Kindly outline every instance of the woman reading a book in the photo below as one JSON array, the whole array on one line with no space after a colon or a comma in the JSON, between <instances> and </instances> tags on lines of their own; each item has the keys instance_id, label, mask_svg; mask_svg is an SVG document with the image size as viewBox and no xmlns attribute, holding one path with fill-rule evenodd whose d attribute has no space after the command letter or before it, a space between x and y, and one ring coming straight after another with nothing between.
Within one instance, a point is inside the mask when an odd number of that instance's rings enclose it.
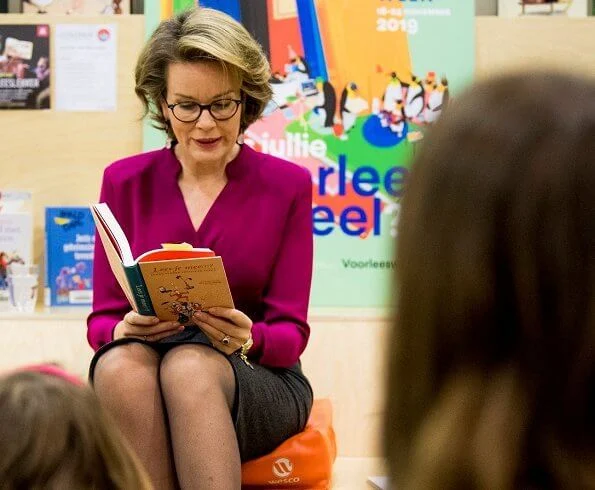
<instances>
[{"instance_id":1,"label":"woman reading a book","mask_svg":"<svg viewBox=\"0 0 595 490\"><path fill-rule=\"evenodd\" d=\"M243 131L260 116L271 97L269 65L259 45L238 22L221 12L197 7L162 22L147 43L136 66L136 92L158 128L164 129L172 143L159 150L130 157L109 165L104 174L100 200L107 203L128 238L135 257L166 242L183 242L214 250L223 260L236 308L214 307L194 315L186 325L133 312L110 268L103 248L97 240L94 268L94 305L88 320L88 340L96 352L89 372L98 396L116 420L148 470L156 488L221 489L240 488L240 462L265 454L304 428L312 405L312 391L298 361L310 335L307 317L312 268L311 176L305 169L241 145Z\"/></svg>"},{"instance_id":2,"label":"woman reading a book","mask_svg":"<svg viewBox=\"0 0 595 490\"><path fill-rule=\"evenodd\" d=\"M396 489L595 489L594 455L595 447L595 196L595 83L584 79L548 72L507 75L480 83L458 97L442 116L415 160L401 209L397 248L398 307L387 353L391 351L384 436L391 477Z\"/></svg>"}]
</instances>

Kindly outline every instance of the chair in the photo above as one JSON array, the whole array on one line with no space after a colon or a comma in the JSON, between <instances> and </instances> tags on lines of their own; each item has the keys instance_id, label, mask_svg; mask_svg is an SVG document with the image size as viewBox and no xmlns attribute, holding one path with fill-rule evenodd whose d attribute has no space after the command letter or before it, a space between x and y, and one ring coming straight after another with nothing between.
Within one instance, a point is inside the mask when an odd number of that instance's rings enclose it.
<instances>
[{"instance_id":1,"label":"chair","mask_svg":"<svg viewBox=\"0 0 595 490\"><path fill-rule=\"evenodd\" d=\"M280 490L289 489L329 490L331 485L333 464L336 458L336 444L334 431L332 425L332 406L329 399L319 399L314 401L310 417L304 430L281 444L271 453L247 462L242 465L242 489L247 490L272 489Z\"/></svg>"}]
</instances>

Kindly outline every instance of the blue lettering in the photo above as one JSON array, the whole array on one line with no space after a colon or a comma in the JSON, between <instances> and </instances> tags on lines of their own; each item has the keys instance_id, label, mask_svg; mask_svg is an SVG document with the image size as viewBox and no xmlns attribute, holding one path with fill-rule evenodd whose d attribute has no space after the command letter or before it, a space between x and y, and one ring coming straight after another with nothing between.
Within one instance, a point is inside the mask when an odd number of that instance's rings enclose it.
<instances>
[{"instance_id":1,"label":"blue lettering","mask_svg":"<svg viewBox=\"0 0 595 490\"><path fill-rule=\"evenodd\" d=\"M373 234L376 236L380 235L381 231L381 202L379 198L374 198L373 207L374 210L373 213L374 218L373 223Z\"/></svg>"},{"instance_id":2,"label":"blue lettering","mask_svg":"<svg viewBox=\"0 0 595 490\"><path fill-rule=\"evenodd\" d=\"M333 212L329 207L325 206L317 206L312 209L313 226L314 235L323 236L329 235L333 231L334 225L334 216ZM324 224L328 224L327 228L317 228L316 225L317 223Z\"/></svg>"},{"instance_id":3,"label":"blue lettering","mask_svg":"<svg viewBox=\"0 0 595 490\"><path fill-rule=\"evenodd\" d=\"M342 196L346 194L346 155L342 153L339 157L339 190L338 194Z\"/></svg>"},{"instance_id":4,"label":"blue lettering","mask_svg":"<svg viewBox=\"0 0 595 490\"><path fill-rule=\"evenodd\" d=\"M319 167L318 177L319 191L319 195L323 196L327 194L326 187L326 179L328 175L332 175L334 172L334 168L330 167Z\"/></svg>"},{"instance_id":5,"label":"blue lettering","mask_svg":"<svg viewBox=\"0 0 595 490\"><path fill-rule=\"evenodd\" d=\"M395 197L401 197L403 192L403 185L408 175L408 170L403 167L393 167L385 174L384 179L384 187L388 193Z\"/></svg>"},{"instance_id":6,"label":"blue lettering","mask_svg":"<svg viewBox=\"0 0 595 490\"><path fill-rule=\"evenodd\" d=\"M348 235L353 236L357 236L361 235L366 228L362 226L358 227L349 227L350 224L362 223L366 223L367 219L365 211L361 207L355 206L349 206L342 211L340 218L340 225L343 232ZM355 216L350 216L350 214L355 214Z\"/></svg>"},{"instance_id":7,"label":"blue lettering","mask_svg":"<svg viewBox=\"0 0 595 490\"><path fill-rule=\"evenodd\" d=\"M378 185L380 180L380 176L375 168L368 166L362 166L355 170L352 180L353 189L356 193L363 196L373 196L378 190ZM361 187L362 183L367 186L371 184L371 188L367 190Z\"/></svg>"}]
</instances>

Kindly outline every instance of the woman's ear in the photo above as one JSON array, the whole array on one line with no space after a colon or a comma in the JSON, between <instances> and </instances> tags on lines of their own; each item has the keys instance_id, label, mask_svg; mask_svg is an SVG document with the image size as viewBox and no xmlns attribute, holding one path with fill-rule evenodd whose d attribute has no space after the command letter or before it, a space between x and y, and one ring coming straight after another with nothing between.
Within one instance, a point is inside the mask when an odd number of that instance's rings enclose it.
<instances>
[{"instance_id":1,"label":"woman's ear","mask_svg":"<svg viewBox=\"0 0 595 490\"><path fill-rule=\"evenodd\" d=\"M162 98L160 103L161 109L162 114L164 119L168 122L169 122L169 108L165 99L166 98Z\"/></svg>"}]
</instances>

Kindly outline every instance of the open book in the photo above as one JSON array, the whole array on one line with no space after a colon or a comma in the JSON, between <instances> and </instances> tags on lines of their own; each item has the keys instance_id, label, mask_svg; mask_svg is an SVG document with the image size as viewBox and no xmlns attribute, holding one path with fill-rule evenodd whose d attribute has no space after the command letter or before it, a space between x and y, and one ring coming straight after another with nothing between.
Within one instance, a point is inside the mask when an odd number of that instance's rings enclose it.
<instances>
[{"instance_id":1,"label":"open book","mask_svg":"<svg viewBox=\"0 0 595 490\"><path fill-rule=\"evenodd\" d=\"M194 248L188 244L163 244L161 249L147 251L138 257L134 258L128 241L122 229L106 203L98 203L90 206L96 226L110 265L117 280L134 310L143 315L153 315L162 320L176 320L187 324L194 312L216 306L234 308L233 301L221 258L208 248Z\"/></svg>"}]
</instances>

